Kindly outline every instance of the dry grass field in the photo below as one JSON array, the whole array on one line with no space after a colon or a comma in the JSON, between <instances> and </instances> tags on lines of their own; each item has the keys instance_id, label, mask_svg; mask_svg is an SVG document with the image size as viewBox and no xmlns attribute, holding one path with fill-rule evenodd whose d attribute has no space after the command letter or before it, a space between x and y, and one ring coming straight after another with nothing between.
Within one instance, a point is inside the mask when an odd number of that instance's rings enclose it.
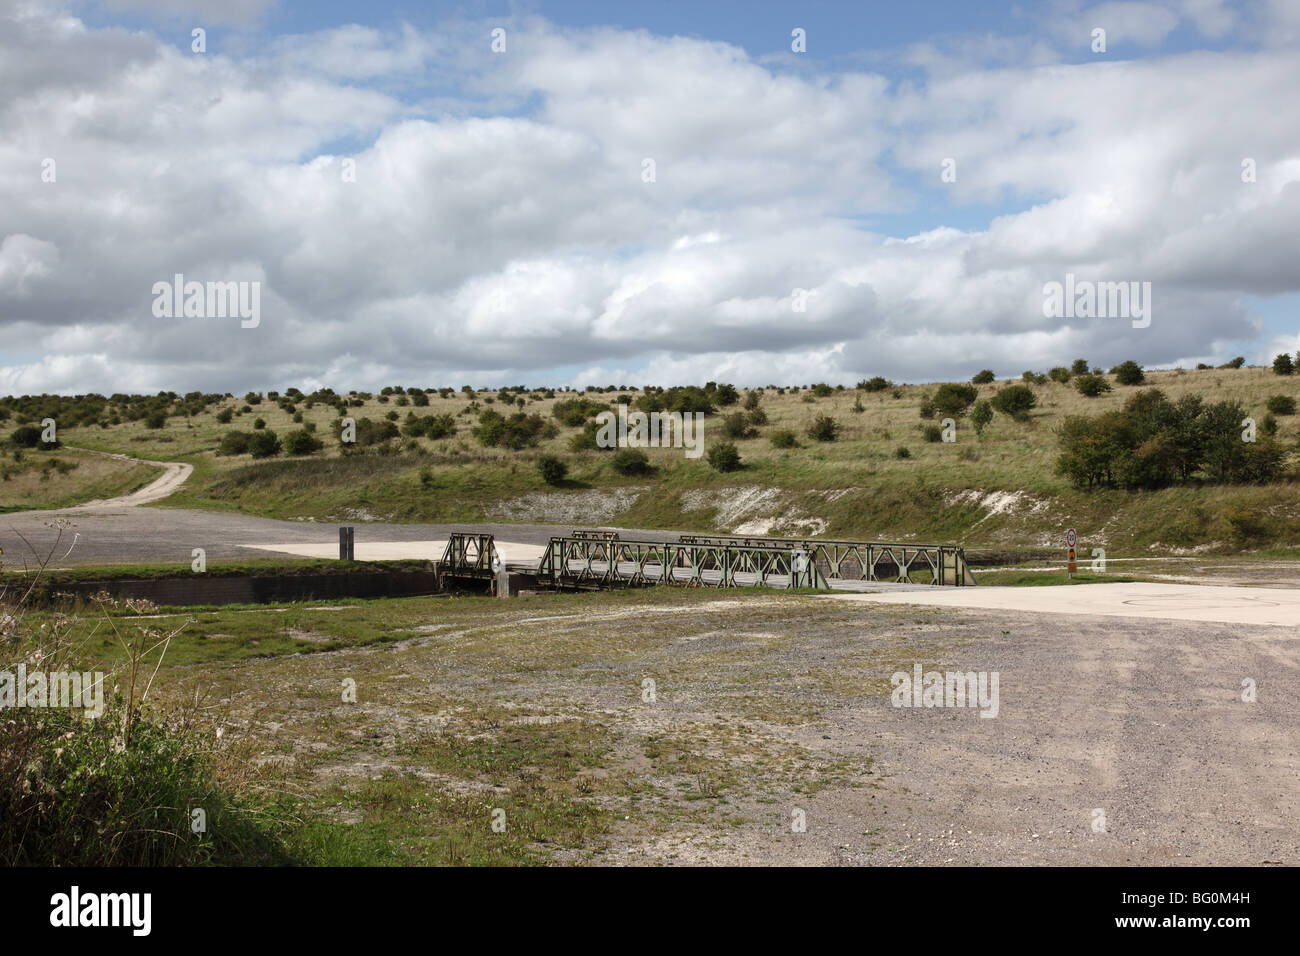
<instances>
[{"instance_id":1,"label":"dry grass field","mask_svg":"<svg viewBox=\"0 0 1300 956\"><path fill-rule=\"evenodd\" d=\"M1300 540L1300 488L1291 478L1268 486L1237 487L1191 484L1151 492L1077 491L1055 472L1058 427L1067 416L1117 409L1138 389L1119 385L1099 398L1083 398L1070 383L1033 384L1039 404L1023 423L997 413L981 437L965 418L957 421L955 442L927 441L922 430L940 419L922 420L920 409L937 385L903 385L872 393L849 388L818 397L808 387L760 390L760 406L768 418L755 437L736 441L744 467L725 475L675 449L648 449L654 472L629 478L614 471L608 452L570 452L569 440L580 429L560 426L556 435L521 451L482 446L471 433L482 411L518 412L514 394L502 402L496 392L430 394L428 407L414 408L405 396L372 396L348 412L355 419L452 414L457 434L445 439L402 438L383 454L341 456L330 428L338 413L331 405L298 403L292 414L267 399L244 413L245 400L236 396L191 418L172 417L158 430L137 422L101 428L70 428L60 434L67 445L194 464L195 474L166 506L232 510L271 517L326 521L523 521L852 537L956 540L975 547L1057 547L1062 529L1073 525L1087 544L1129 554L1225 552L1290 547ZM1262 422L1271 395L1300 396L1300 381L1263 368L1151 371L1144 386L1160 388L1173 399L1195 393L1208 401L1237 400ZM279 435L313 422L326 447L312 457L264 459L214 454L222 434L232 429L251 431L257 418ZM573 393L524 392L522 410L550 420L553 405ZM556 488L542 481L535 460L548 453L568 463L568 479ZM810 423L825 414L841 425L838 441L818 442L806 435ZM723 440L722 418L742 408L738 403L707 417L705 449ZM47 504L50 498L13 487L5 499L9 507ZM1279 416L1278 438L1294 448L1300 429L1293 416ZM783 429L795 432L797 447L775 448L769 438ZM989 398L1015 378L978 386L980 399ZM599 392L585 397L612 404L621 392ZM228 426L215 419L224 407L234 418Z\"/></svg>"}]
</instances>

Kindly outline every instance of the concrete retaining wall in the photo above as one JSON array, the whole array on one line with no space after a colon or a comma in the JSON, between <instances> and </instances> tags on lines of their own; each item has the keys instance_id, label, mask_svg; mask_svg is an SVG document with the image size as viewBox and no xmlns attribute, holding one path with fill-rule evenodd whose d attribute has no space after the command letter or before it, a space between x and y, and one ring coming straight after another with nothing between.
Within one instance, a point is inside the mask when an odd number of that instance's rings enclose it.
<instances>
[{"instance_id":1,"label":"concrete retaining wall","mask_svg":"<svg viewBox=\"0 0 1300 956\"><path fill-rule=\"evenodd\" d=\"M216 605L238 603L266 603L351 598L375 598L434 594L437 590L436 572L428 571L359 571L329 574L210 576L197 573L189 577L157 579L119 579L108 581L87 581L56 584L49 589L55 594L67 594L84 600L105 590L114 597L145 599L161 605Z\"/></svg>"}]
</instances>

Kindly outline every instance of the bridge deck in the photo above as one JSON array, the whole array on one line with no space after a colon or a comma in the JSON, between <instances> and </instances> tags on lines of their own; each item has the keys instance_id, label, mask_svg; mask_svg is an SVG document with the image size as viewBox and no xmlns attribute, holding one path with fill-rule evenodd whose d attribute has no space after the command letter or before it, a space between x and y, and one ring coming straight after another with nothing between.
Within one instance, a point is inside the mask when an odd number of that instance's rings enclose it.
<instances>
[{"instance_id":1,"label":"bridge deck","mask_svg":"<svg viewBox=\"0 0 1300 956\"><path fill-rule=\"evenodd\" d=\"M834 579L827 582L831 590L860 593L896 592L916 590L934 590L934 585L916 583ZM595 560L589 561L573 559L567 562L566 572L576 577L585 573L592 578L593 584L607 573L609 563ZM717 586L721 579L721 570L703 570L698 572L686 567L675 567L670 569L673 581L687 583L697 576L710 586ZM633 562L618 562L616 572L620 579L631 579L639 574L644 578L656 578L662 575L662 566L657 564L638 565ZM540 559L505 562L506 571L533 575L539 571ZM790 583L789 575L769 574L764 576L764 585L775 588L788 588ZM757 575L749 572L733 572L733 578L740 586L755 586Z\"/></svg>"}]
</instances>

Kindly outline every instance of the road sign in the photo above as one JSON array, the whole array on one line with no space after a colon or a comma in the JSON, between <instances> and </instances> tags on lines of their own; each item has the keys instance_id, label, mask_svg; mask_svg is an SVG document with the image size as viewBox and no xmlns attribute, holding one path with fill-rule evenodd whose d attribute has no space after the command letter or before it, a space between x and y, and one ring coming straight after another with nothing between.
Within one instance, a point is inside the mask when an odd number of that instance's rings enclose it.
<instances>
[{"instance_id":1,"label":"road sign","mask_svg":"<svg viewBox=\"0 0 1300 956\"><path fill-rule=\"evenodd\" d=\"M1076 547L1077 538L1075 529L1072 528L1067 530L1067 547L1072 550Z\"/></svg>"},{"instance_id":2,"label":"road sign","mask_svg":"<svg viewBox=\"0 0 1300 956\"><path fill-rule=\"evenodd\" d=\"M1077 538L1075 529L1072 528L1067 531L1068 559L1067 573L1072 576L1077 571L1076 554L1076 546Z\"/></svg>"}]
</instances>

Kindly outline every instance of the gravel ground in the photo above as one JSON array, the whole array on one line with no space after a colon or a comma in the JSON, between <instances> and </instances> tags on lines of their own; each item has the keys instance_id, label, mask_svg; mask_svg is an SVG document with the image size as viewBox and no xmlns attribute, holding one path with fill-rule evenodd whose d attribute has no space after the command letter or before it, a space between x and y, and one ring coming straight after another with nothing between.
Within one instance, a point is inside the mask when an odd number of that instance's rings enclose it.
<instances>
[{"instance_id":1,"label":"gravel ground","mask_svg":"<svg viewBox=\"0 0 1300 956\"><path fill-rule=\"evenodd\" d=\"M1094 865L1295 865L1300 859L1300 654L1293 628L887 606L818 597L681 592L648 601L628 592L595 598L556 596L465 605L432 633L399 644L201 667L202 681L222 701L214 710L303 781L359 779L385 772L425 773L423 765L394 756L430 735L510 736L515 725L569 720L600 729L614 744L595 774L594 796L617 821L606 842L556 859L613 864ZM985 719L973 708L902 708L892 705L891 675L922 669L998 673L998 715ZM340 722L335 688L348 676L366 689L364 710ZM452 793L493 783L469 777L445 782ZM1241 699L1246 679L1256 682L1257 701ZM656 701L641 696L647 677L656 683ZM312 626L327 634L331 614ZM793 831L800 810L807 829Z\"/></svg>"},{"instance_id":2,"label":"gravel ground","mask_svg":"<svg viewBox=\"0 0 1300 956\"><path fill-rule=\"evenodd\" d=\"M1300 650L1293 628L1228 626L1066 616L1051 618L1001 612L962 612L962 621L986 627L994 636L965 644L952 661L963 670L1000 672L1000 711L997 719L983 719L971 710L894 708L878 696L833 712L827 750L870 750L884 789L876 793L825 791L807 802L807 834L785 834L762 854L768 862L1007 865L1252 865L1300 862L1300 721L1292 704L1300 690ZM1242 680L1256 681L1256 702L1242 702ZM803 744L817 748L819 734L804 734Z\"/></svg>"}]
</instances>

